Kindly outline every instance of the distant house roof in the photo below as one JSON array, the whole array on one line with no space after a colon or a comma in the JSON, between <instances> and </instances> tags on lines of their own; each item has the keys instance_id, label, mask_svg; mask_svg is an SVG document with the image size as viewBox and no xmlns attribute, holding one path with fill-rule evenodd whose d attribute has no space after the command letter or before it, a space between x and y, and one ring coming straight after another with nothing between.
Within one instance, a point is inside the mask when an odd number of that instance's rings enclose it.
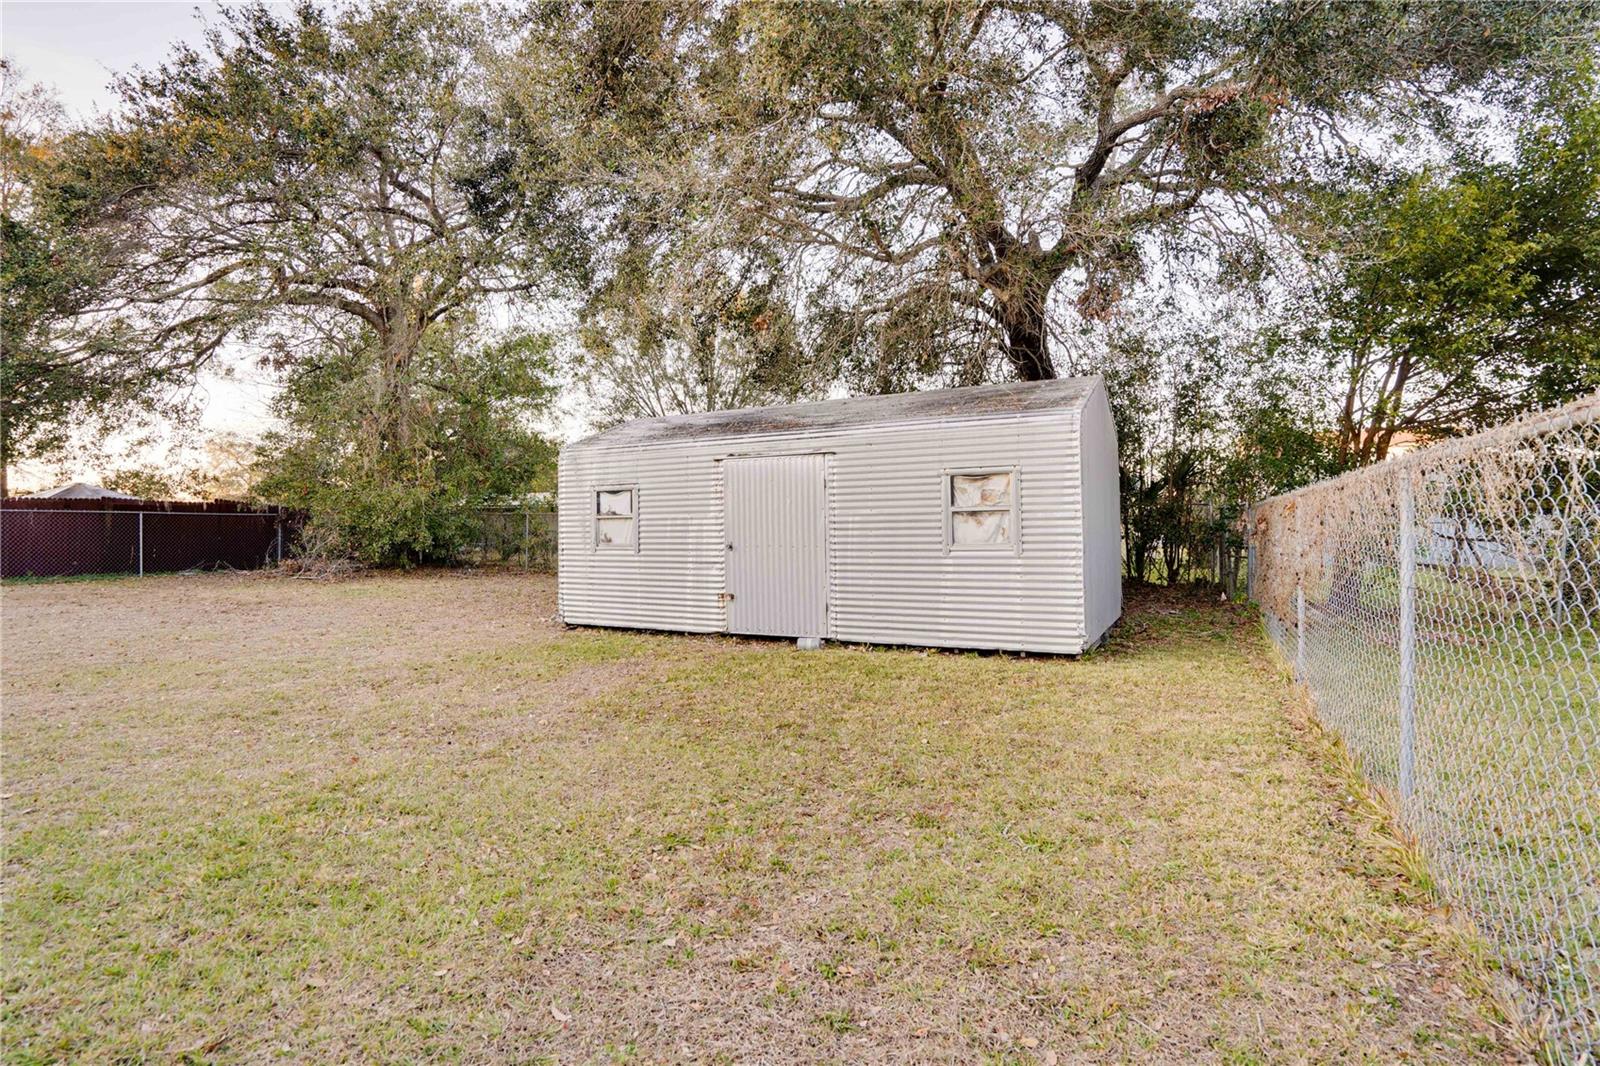
<instances>
[{"instance_id":1,"label":"distant house roof","mask_svg":"<svg viewBox=\"0 0 1600 1066\"><path fill-rule=\"evenodd\" d=\"M1397 432L1390 438L1386 453L1386 458L1396 458L1424 447L1431 443L1430 439L1414 433L1406 432Z\"/></svg>"},{"instance_id":2,"label":"distant house roof","mask_svg":"<svg viewBox=\"0 0 1600 1066\"><path fill-rule=\"evenodd\" d=\"M96 485L79 482L75 482L45 490L25 495L25 499L112 499L135 500L140 497L115 491Z\"/></svg>"},{"instance_id":3,"label":"distant house roof","mask_svg":"<svg viewBox=\"0 0 1600 1066\"><path fill-rule=\"evenodd\" d=\"M575 446L623 446L660 442L831 429L853 426L1040 411L1079 406L1100 380L1097 376L1034 382L1000 384L886 395L867 395L816 402L633 420L580 441Z\"/></svg>"}]
</instances>

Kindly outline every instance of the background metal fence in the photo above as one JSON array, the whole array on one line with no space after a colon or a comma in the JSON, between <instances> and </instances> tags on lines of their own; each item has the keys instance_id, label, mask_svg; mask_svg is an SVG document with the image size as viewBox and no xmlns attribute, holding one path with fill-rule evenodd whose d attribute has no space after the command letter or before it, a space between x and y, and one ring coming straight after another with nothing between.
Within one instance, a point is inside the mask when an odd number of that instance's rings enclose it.
<instances>
[{"instance_id":1,"label":"background metal fence","mask_svg":"<svg viewBox=\"0 0 1600 1066\"><path fill-rule=\"evenodd\" d=\"M1503 963L1527 991L1528 1019L1540 1025L1549 1044L1575 1061L1600 1060L1600 401L1600 396L1479 435L1450 442L1265 501L1248 514L1250 593L1263 609L1268 629L1312 694L1319 717L1340 735L1372 780L1393 793L1404 825L1415 834L1442 891L1500 950Z\"/></svg>"},{"instance_id":2,"label":"background metal fence","mask_svg":"<svg viewBox=\"0 0 1600 1066\"><path fill-rule=\"evenodd\" d=\"M279 508L259 509L227 504L196 504L154 501L7 501L0 505L0 575L7 578L109 574L147 574L202 569L251 569L278 562L291 547L299 516Z\"/></svg>"},{"instance_id":3,"label":"background metal fence","mask_svg":"<svg viewBox=\"0 0 1600 1066\"><path fill-rule=\"evenodd\" d=\"M478 511L479 528L476 536L458 554L457 561L472 565L506 565L553 573L557 564L557 513L547 509L495 508Z\"/></svg>"}]
</instances>

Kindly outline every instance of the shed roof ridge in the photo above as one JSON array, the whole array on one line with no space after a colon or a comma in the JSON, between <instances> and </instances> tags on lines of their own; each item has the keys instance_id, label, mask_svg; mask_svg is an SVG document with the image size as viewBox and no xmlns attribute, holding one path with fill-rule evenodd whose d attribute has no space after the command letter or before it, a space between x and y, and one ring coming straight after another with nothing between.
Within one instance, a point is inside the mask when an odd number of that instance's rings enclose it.
<instances>
[{"instance_id":1,"label":"shed roof ridge","mask_svg":"<svg viewBox=\"0 0 1600 1066\"><path fill-rule=\"evenodd\" d=\"M789 433L811 428L833 428L1026 413L1081 407L1103 379L1097 374L1035 382L1008 382L948 389L862 395L806 402L657 417L633 420L579 440L568 447L640 444L651 442Z\"/></svg>"}]
</instances>

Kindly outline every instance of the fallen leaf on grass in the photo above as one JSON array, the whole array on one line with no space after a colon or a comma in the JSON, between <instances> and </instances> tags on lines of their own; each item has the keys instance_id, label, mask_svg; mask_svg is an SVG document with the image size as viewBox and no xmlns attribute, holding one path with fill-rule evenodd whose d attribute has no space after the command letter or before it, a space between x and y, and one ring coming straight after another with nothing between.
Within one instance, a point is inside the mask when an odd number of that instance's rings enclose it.
<instances>
[{"instance_id":1,"label":"fallen leaf on grass","mask_svg":"<svg viewBox=\"0 0 1600 1066\"><path fill-rule=\"evenodd\" d=\"M177 1054L183 1056L198 1054L205 1055L219 1050L232 1039L233 1035L232 1031L226 1031L215 1036L203 1040L186 1048L179 1050Z\"/></svg>"}]
</instances>

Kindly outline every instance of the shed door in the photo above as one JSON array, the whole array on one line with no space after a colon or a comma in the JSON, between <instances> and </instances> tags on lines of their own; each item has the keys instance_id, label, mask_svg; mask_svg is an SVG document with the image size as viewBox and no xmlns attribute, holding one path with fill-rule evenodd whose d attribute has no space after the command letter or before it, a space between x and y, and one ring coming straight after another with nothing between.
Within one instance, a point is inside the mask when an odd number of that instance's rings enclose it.
<instances>
[{"instance_id":1,"label":"shed door","mask_svg":"<svg viewBox=\"0 0 1600 1066\"><path fill-rule=\"evenodd\" d=\"M823 637L827 628L826 507L823 455L801 455L730 459L723 462L727 564L728 628L729 633L791 637Z\"/></svg>"}]
</instances>

